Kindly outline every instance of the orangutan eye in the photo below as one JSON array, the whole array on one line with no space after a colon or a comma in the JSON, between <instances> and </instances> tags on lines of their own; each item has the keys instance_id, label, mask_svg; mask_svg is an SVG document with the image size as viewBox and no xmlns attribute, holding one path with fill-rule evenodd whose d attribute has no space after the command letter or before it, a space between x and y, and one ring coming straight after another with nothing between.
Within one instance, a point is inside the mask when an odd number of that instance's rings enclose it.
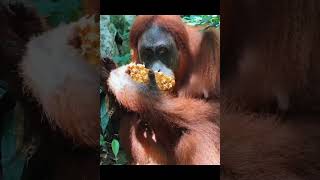
<instances>
[{"instance_id":1,"label":"orangutan eye","mask_svg":"<svg viewBox=\"0 0 320 180\"><path fill-rule=\"evenodd\" d=\"M143 48L142 50L142 54L147 57L151 57L153 54L153 52L151 48Z\"/></svg>"},{"instance_id":2,"label":"orangutan eye","mask_svg":"<svg viewBox=\"0 0 320 180\"><path fill-rule=\"evenodd\" d=\"M165 47L160 47L157 51L159 55L163 55L167 53L168 51L169 50Z\"/></svg>"}]
</instances>

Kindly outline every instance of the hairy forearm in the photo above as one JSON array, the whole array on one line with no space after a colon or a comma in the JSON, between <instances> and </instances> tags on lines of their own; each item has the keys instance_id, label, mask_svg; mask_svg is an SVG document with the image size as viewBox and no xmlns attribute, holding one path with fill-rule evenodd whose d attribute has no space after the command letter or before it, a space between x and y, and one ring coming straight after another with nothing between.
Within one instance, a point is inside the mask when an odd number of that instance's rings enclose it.
<instances>
[{"instance_id":1,"label":"hairy forearm","mask_svg":"<svg viewBox=\"0 0 320 180\"><path fill-rule=\"evenodd\" d=\"M180 97L176 97L164 96L160 100L156 101L154 106L154 111L162 114L163 118L170 122L189 126L192 124L200 123L204 121L212 121L210 122L218 121L219 115L219 103L210 103L203 100L199 99Z\"/></svg>"},{"instance_id":2,"label":"hairy forearm","mask_svg":"<svg viewBox=\"0 0 320 180\"><path fill-rule=\"evenodd\" d=\"M206 101L203 99L199 99L183 97L176 97L169 95L167 95L159 91L154 90L150 90L148 86L143 84L138 83L133 81L128 74L125 74L126 66L124 66L112 71L108 80L108 84L110 89L115 96L119 103L130 111L132 111L141 114L151 121L155 122L153 121L162 121L164 120L171 123L183 126L188 127L192 124L195 124L204 121L212 121L210 122L218 121L219 117L219 111L220 107L218 102Z\"/></svg>"}]
</instances>

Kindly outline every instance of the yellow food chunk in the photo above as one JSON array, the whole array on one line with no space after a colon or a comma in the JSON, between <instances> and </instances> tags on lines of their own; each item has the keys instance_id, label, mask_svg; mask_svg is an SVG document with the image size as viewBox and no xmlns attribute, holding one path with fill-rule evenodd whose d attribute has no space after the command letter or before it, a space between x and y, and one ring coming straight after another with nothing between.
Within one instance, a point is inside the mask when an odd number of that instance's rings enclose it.
<instances>
[{"instance_id":1,"label":"yellow food chunk","mask_svg":"<svg viewBox=\"0 0 320 180\"><path fill-rule=\"evenodd\" d=\"M147 84L149 81L148 77L149 69L145 68L145 66L141 64L137 64L131 63L128 67L129 74L134 81L141 83Z\"/></svg>"},{"instance_id":2,"label":"yellow food chunk","mask_svg":"<svg viewBox=\"0 0 320 180\"><path fill-rule=\"evenodd\" d=\"M91 18L80 21L80 23L78 27L77 28L80 41L80 49L83 56L84 54L85 59L91 64L96 65L100 63L100 30L99 23L95 22L93 17L91 17Z\"/></svg>"},{"instance_id":3,"label":"yellow food chunk","mask_svg":"<svg viewBox=\"0 0 320 180\"><path fill-rule=\"evenodd\" d=\"M128 72L132 79L137 82L147 84L149 83L149 76L148 78L149 69L145 68L146 67L142 64L138 64L132 63L128 65ZM168 91L172 89L175 85L175 81L174 77L171 77L166 75L161 72L155 72L155 77L158 88L163 91Z\"/></svg>"},{"instance_id":4,"label":"yellow food chunk","mask_svg":"<svg viewBox=\"0 0 320 180\"><path fill-rule=\"evenodd\" d=\"M174 78L173 78L162 73L160 73L156 72L155 74L155 78L158 86L160 90L166 91L172 89L174 87L175 83L175 82Z\"/></svg>"}]
</instances>

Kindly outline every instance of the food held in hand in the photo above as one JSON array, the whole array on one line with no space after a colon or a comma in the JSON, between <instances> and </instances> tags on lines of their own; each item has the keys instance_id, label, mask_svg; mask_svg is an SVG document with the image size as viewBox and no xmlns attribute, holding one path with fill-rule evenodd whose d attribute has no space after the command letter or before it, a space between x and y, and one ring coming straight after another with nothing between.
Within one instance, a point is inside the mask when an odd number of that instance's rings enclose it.
<instances>
[{"instance_id":1,"label":"food held in hand","mask_svg":"<svg viewBox=\"0 0 320 180\"><path fill-rule=\"evenodd\" d=\"M139 64L131 63L128 67L128 73L134 81L141 83L148 84L149 82L149 78L148 74L150 70L146 68L143 64ZM172 89L175 85L175 81L174 77L168 76L161 72L155 72L155 77L158 88L163 91L168 91Z\"/></svg>"}]
</instances>

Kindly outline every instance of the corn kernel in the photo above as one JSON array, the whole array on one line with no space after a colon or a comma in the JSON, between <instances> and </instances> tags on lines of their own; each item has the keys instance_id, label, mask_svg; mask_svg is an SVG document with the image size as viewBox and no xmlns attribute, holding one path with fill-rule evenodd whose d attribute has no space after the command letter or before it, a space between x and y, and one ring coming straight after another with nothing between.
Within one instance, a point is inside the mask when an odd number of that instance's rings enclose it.
<instances>
[{"instance_id":1,"label":"corn kernel","mask_svg":"<svg viewBox=\"0 0 320 180\"><path fill-rule=\"evenodd\" d=\"M84 23L80 22L80 23L77 27L78 33L80 40L81 46L80 48L81 52L84 56L88 63L95 65L98 65L100 62L100 49L99 51L100 45L100 29L99 24L95 22L93 17L89 17L91 18L87 20L89 21L83 20Z\"/></svg>"},{"instance_id":2,"label":"corn kernel","mask_svg":"<svg viewBox=\"0 0 320 180\"><path fill-rule=\"evenodd\" d=\"M149 82L149 76L148 78L149 69L145 68L146 67L142 64L138 64L132 63L128 65L129 74L134 81L141 83L148 84ZM158 88L163 91L167 91L171 90L174 86L175 85L175 81L174 77L171 77L166 75L161 72L155 72L155 77Z\"/></svg>"}]
</instances>

